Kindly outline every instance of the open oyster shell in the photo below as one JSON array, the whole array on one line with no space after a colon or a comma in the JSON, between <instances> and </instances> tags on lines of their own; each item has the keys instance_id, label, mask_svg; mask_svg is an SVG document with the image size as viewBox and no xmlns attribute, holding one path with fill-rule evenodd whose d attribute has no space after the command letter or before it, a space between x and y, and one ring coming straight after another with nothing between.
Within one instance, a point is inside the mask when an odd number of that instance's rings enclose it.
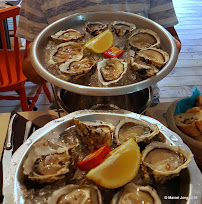
<instances>
[{"instance_id":1,"label":"open oyster shell","mask_svg":"<svg viewBox=\"0 0 202 204\"><path fill-rule=\"evenodd\" d=\"M70 173L74 169L73 168L77 163L78 156L74 150L74 146L65 147L63 146L54 146L54 148L50 145L48 140L41 140L34 144L32 149L28 154L23 164L23 172L25 176L34 181L37 181L41 183L51 182L60 179L64 178L66 174Z\"/></svg>"},{"instance_id":2,"label":"open oyster shell","mask_svg":"<svg viewBox=\"0 0 202 204\"><path fill-rule=\"evenodd\" d=\"M97 149L107 144L107 145L111 146L112 142L113 135L115 128L113 124L99 121L94 122L86 121L79 121L78 119L74 118L74 122L76 126L77 133L78 133L83 143L87 145L88 149L92 151L93 150Z\"/></svg>"},{"instance_id":3,"label":"open oyster shell","mask_svg":"<svg viewBox=\"0 0 202 204\"><path fill-rule=\"evenodd\" d=\"M151 77L155 75L159 72L159 69L156 68L153 64L149 63L145 62L147 61L142 61L141 58L137 57L137 55L133 56L135 57L130 57L129 59L129 63L132 69L136 71L143 79Z\"/></svg>"},{"instance_id":4,"label":"open oyster shell","mask_svg":"<svg viewBox=\"0 0 202 204\"><path fill-rule=\"evenodd\" d=\"M153 31L149 29L138 29L134 31L128 39L129 44L134 48L139 50L144 49L155 47L158 48L160 45L160 39L158 35Z\"/></svg>"},{"instance_id":5,"label":"open oyster shell","mask_svg":"<svg viewBox=\"0 0 202 204\"><path fill-rule=\"evenodd\" d=\"M51 35L51 38L54 40L62 42L75 41L80 39L85 35L80 34L82 33L78 31L73 29L69 29L65 31L60 31L58 32L53 35Z\"/></svg>"},{"instance_id":6,"label":"open oyster shell","mask_svg":"<svg viewBox=\"0 0 202 204\"><path fill-rule=\"evenodd\" d=\"M160 68L168 62L169 58L169 57L168 53L160 49L154 48L149 48L147 49L143 49L138 52L137 55L139 58L143 58L145 60L143 61L148 61L152 63L152 64L158 68Z\"/></svg>"},{"instance_id":7,"label":"open oyster shell","mask_svg":"<svg viewBox=\"0 0 202 204\"><path fill-rule=\"evenodd\" d=\"M155 189L150 186L139 186L133 183L129 183L117 193L113 196L113 198L111 202L111 204L126 204L124 203L130 204L134 203L137 204L142 203L161 204L161 201Z\"/></svg>"},{"instance_id":8,"label":"open oyster shell","mask_svg":"<svg viewBox=\"0 0 202 204\"><path fill-rule=\"evenodd\" d=\"M124 60L116 58L108 58L110 59L105 59L97 63L98 77L99 81L105 86L118 82L123 76L126 72L128 67L126 62Z\"/></svg>"},{"instance_id":9,"label":"open oyster shell","mask_svg":"<svg viewBox=\"0 0 202 204\"><path fill-rule=\"evenodd\" d=\"M168 179L172 178L179 175L180 171L188 166L192 159L192 155L191 153L181 149L179 146L171 146L167 144L160 142L153 142L147 146L146 147L142 153L141 166L142 174L143 178L146 183L151 183L156 182L163 183Z\"/></svg>"},{"instance_id":10,"label":"open oyster shell","mask_svg":"<svg viewBox=\"0 0 202 204\"><path fill-rule=\"evenodd\" d=\"M159 132L158 126L147 122L146 121L129 118L125 118L119 122L116 127L115 132L115 141L118 145L122 144L126 141L131 138L135 138L134 139L137 143L142 142L143 142L147 143L151 141L153 137L157 135Z\"/></svg>"},{"instance_id":11,"label":"open oyster shell","mask_svg":"<svg viewBox=\"0 0 202 204\"><path fill-rule=\"evenodd\" d=\"M70 76L76 76L74 77L78 78L86 74L95 66L96 62L92 57L86 57L78 61L74 61L72 62L67 61L59 66L59 68L61 71L62 72L69 75Z\"/></svg>"},{"instance_id":12,"label":"open oyster shell","mask_svg":"<svg viewBox=\"0 0 202 204\"><path fill-rule=\"evenodd\" d=\"M135 28L136 30L136 26L133 24L122 21L114 21L111 25L112 31L119 37L121 37L127 34L128 33L132 32Z\"/></svg>"},{"instance_id":13,"label":"open oyster shell","mask_svg":"<svg viewBox=\"0 0 202 204\"><path fill-rule=\"evenodd\" d=\"M68 61L70 62L79 60L83 58L83 48L82 44L75 42L68 42L60 44L59 44L54 52L50 57L49 63L52 64L60 63L64 63L64 62Z\"/></svg>"},{"instance_id":14,"label":"open oyster shell","mask_svg":"<svg viewBox=\"0 0 202 204\"><path fill-rule=\"evenodd\" d=\"M106 30L107 30L108 26L107 24L104 24L100 22L87 22L86 25L86 31L92 35L95 36L101 33Z\"/></svg>"},{"instance_id":15,"label":"open oyster shell","mask_svg":"<svg viewBox=\"0 0 202 204\"><path fill-rule=\"evenodd\" d=\"M62 204L71 203L86 204L90 203L95 204L102 204L102 201L101 194L97 186L91 185L83 185L81 186L71 184L61 188L54 192L48 200L48 204Z\"/></svg>"}]
</instances>

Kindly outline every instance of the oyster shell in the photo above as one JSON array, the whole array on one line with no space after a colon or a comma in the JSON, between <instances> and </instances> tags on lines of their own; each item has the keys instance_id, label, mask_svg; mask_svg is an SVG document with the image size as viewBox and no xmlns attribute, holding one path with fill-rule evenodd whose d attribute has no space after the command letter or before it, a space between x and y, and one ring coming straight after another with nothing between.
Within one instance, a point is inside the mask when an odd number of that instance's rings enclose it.
<instances>
[{"instance_id":1,"label":"oyster shell","mask_svg":"<svg viewBox=\"0 0 202 204\"><path fill-rule=\"evenodd\" d=\"M146 147L142 153L141 166L142 174L144 181L148 183L152 183L155 181L160 183L164 183L166 180L174 177L179 175L180 171L188 166L192 159L192 153L186 151L181 149L179 146L171 146L167 144L160 142L153 142L147 146Z\"/></svg>"},{"instance_id":2,"label":"oyster shell","mask_svg":"<svg viewBox=\"0 0 202 204\"><path fill-rule=\"evenodd\" d=\"M108 58L110 59L105 59L97 63L98 77L99 81L104 85L107 86L107 85L115 83L119 81L123 76L126 72L128 67L126 62L124 60L116 58Z\"/></svg>"},{"instance_id":3,"label":"oyster shell","mask_svg":"<svg viewBox=\"0 0 202 204\"><path fill-rule=\"evenodd\" d=\"M62 72L71 76L76 76L76 78L78 78L86 74L95 66L96 62L92 57L86 57L82 59L82 60L70 62L68 61L60 65L59 68L61 71Z\"/></svg>"},{"instance_id":4,"label":"oyster shell","mask_svg":"<svg viewBox=\"0 0 202 204\"><path fill-rule=\"evenodd\" d=\"M147 122L146 121L129 118L125 118L119 122L116 127L115 132L115 140L118 145L122 144L126 141L131 138L135 138L134 139L137 143L142 142L143 142L147 143L151 141L153 137L157 135L159 132L158 126Z\"/></svg>"},{"instance_id":5,"label":"oyster shell","mask_svg":"<svg viewBox=\"0 0 202 204\"><path fill-rule=\"evenodd\" d=\"M102 201L101 194L97 186L91 185L85 185L81 186L71 184L61 188L54 192L48 200L48 204L62 204L71 203L86 204L90 203L95 204L102 204Z\"/></svg>"},{"instance_id":6,"label":"oyster shell","mask_svg":"<svg viewBox=\"0 0 202 204\"><path fill-rule=\"evenodd\" d=\"M149 29L138 29L134 31L128 39L129 44L134 48L135 48L139 50L148 48L157 47L157 49L160 45L160 39L158 35L153 31Z\"/></svg>"},{"instance_id":7,"label":"oyster shell","mask_svg":"<svg viewBox=\"0 0 202 204\"><path fill-rule=\"evenodd\" d=\"M135 29L136 29L136 26L134 24L125 22L123 21L114 21L111 26L113 32L119 37L121 37L127 34L128 33L129 33Z\"/></svg>"},{"instance_id":8,"label":"oyster shell","mask_svg":"<svg viewBox=\"0 0 202 204\"><path fill-rule=\"evenodd\" d=\"M169 57L168 53L160 49L154 48L150 48L146 49L143 49L138 52L137 55L139 58L143 58L145 61L149 61L150 62L155 66L158 68L160 68L168 62L169 58Z\"/></svg>"},{"instance_id":9,"label":"oyster shell","mask_svg":"<svg viewBox=\"0 0 202 204\"><path fill-rule=\"evenodd\" d=\"M113 135L115 128L113 124L99 121L94 122L86 121L79 121L78 119L74 118L74 122L76 127L77 132L81 139L83 143L87 145L88 149L92 151L93 150L97 149L107 144L107 145L111 146L112 142Z\"/></svg>"},{"instance_id":10,"label":"oyster shell","mask_svg":"<svg viewBox=\"0 0 202 204\"><path fill-rule=\"evenodd\" d=\"M56 49L53 54L52 54L50 58L49 63L53 64L58 63L63 63L67 61L72 62L70 61L75 61L79 60L83 58L83 48L82 44L75 42L66 42L68 43L63 43L58 45L56 48Z\"/></svg>"},{"instance_id":11,"label":"oyster shell","mask_svg":"<svg viewBox=\"0 0 202 204\"><path fill-rule=\"evenodd\" d=\"M63 147L65 146L58 146L53 148L50 144L48 140L41 140L34 144L32 149L28 154L23 164L23 172L25 176L32 180L37 181L41 183L50 182L60 179L64 178L66 174L70 174L73 169L74 165L75 167L77 163L77 155L73 148L76 146Z\"/></svg>"},{"instance_id":12,"label":"oyster shell","mask_svg":"<svg viewBox=\"0 0 202 204\"><path fill-rule=\"evenodd\" d=\"M80 39L85 35L80 34L82 33L78 31L73 29L69 29L65 31L60 31L51 36L52 39L55 40L62 42L75 41Z\"/></svg>"},{"instance_id":13,"label":"oyster shell","mask_svg":"<svg viewBox=\"0 0 202 204\"><path fill-rule=\"evenodd\" d=\"M108 26L107 24L104 24L100 22L87 22L86 25L86 31L92 35L95 36L101 33L106 30L107 30Z\"/></svg>"},{"instance_id":14,"label":"oyster shell","mask_svg":"<svg viewBox=\"0 0 202 204\"><path fill-rule=\"evenodd\" d=\"M124 203L131 204L133 203L138 204L146 203L153 204L161 204L161 201L155 189L150 186L139 186L133 183L129 183L117 193L113 196L113 198L111 202L111 204L126 204Z\"/></svg>"},{"instance_id":15,"label":"oyster shell","mask_svg":"<svg viewBox=\"0 0 202 204\"><path fill-rule=\"evenodd\" d=\"M151 77L155 75L160 71L152 64L150 63L145 62L147 61L142 61L141 58L137 57L137 55L133 56L135 57L130 57L129 59L129 63L133 70L135 70L143 79Z\"/></svg>"}]
</instances>

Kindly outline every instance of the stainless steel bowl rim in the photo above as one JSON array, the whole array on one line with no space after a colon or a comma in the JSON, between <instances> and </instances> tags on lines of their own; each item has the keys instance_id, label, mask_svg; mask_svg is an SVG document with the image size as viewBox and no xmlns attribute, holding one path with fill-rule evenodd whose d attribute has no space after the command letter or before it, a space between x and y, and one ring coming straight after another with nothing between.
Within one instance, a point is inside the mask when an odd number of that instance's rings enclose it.
<instances>
[{"instance_id":1,"label":"stainless steel bowl rim","mask_svg":"<svg viewBox=\"0 0 202 204\"><path fill-rule=\"evenodd\" d=\"M87 95L106 96L121 95L135 92L141 90L150 86L156 83L168 75L175 65L177 61L178 56L178 52L173 38L168 31L159 24L149 19L139 15L126 12L110 12L111 16L117 15L118 16L129 16L145 22L152 25L160 30L165 34L167 39L171 46L171 53L169 62L164 66L162 70L155 76L139 82L137 83L127 85L111 87L94 87L76 84L69 82L63 80L55 76L48 72L40 62L37 56L37 51L39 47L40 42L48 31L52 29L54 26L63 21L68 21L69 19L77 17L78 21L83 18L85 19L89 16L93 16L109 14L109 12L100 11L102 12L95 12L79 13L65 17L56 21L48 26L43 30L39 34L35 39L32 46L31 51L30 59L33 66L40 75L49 82L57 86L76 93L81 94Z\"/></svg>"},{"instance_id":2,"label":"stainless steel bowl rim","mask_svg":"<svg viewBox=\"0 0 202 204\"><path fill-rule=\"evenodd\" d=\"M14 204L23 203L24 199L23 200L21 188L18 178L20 173L20 168L22 168L22 163L25 156L35 142L43 137L45 138L54 137L58 136L57 129L62 126L66 127L67 123L71 123L73 117L85 120L89 118L95 120L101 117L102 118L106 120L112 121L116 118L128 117L145 120L153 124L157 124L161 132L165 135L167 140L175 146L179 146L185 150L190 151L187 145L184 144L182 140L178 135L167 128L162 124L158 121L150 117L119 109L121 110L114 111L101 111L87 110L77 111L67 115L63 117L50 122L43 127L33 133L29 139L16 151L12 158L11 164L9 169L8 176L5 181L3 191L4 189L4 199L5 203ZM202 182L202 178L201 173L193 159L189 165L188 168L190 175L190 188L187 204L201 204L202 194L201 188ZM64 131L64 129L63 129L59 131Z\"/></svg>"}]
</instances>

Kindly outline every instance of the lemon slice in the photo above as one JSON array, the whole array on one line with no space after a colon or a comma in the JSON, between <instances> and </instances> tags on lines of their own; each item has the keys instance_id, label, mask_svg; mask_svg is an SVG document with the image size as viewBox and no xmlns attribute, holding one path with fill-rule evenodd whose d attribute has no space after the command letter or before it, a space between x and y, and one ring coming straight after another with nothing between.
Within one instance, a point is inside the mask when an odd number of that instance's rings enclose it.
<instances>
[{"instance_id":1,"label":"lemon slice","mask_svg":"<svg viewBox=\"0 0 202 204\"><path fill-rule=\"evenodd\" d=\"M86 47L92 51L92 52L97 53L102 53L106 51L108 49L113 45L113 35L111 31L110 30L106 30L90 40L85 44L85 48Z\"/></svg>"},{"instance_id":2,"label":"lemon slice","mask_svg":"<svg viewBox=\"0 0 202 204\"><path fill-rule=\"evenodd\" d=\"M140 165L141 155L139 147L132 137L131 138L117 148L110 152L108 157L99 165L96 167L90 170L86 176L88 179L92 180L97 184L103 187L111 189L120 187L124 185L133 179L136 175L139 169Z\"/></svg>"}]
</instances>

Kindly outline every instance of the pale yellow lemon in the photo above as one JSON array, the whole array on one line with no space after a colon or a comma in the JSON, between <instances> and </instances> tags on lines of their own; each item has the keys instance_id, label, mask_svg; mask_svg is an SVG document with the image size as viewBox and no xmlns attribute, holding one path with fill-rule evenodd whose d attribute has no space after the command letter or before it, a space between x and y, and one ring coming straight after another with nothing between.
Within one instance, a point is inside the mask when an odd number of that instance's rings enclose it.
<instances>
[{"instance_id":1,"label":"pale yellow lemon","mask_svg":"<svg viewBox=\"0 0 202 204\"><path fill-rule=\"evenodd\" d=\"M85 46L86 47L92 51L92 52L97 53L102 53L104 52L108 49L113 45L113 35L111 31L109 30L107 30L103 32L93 38L86 43Z\"/></svg>"},{"instance_id":2,"label":"pale yellow lemon","mask_svg":"<svg viewBox=\"0 0 202 204\"><path fill-rule=\"evenodd\" d=\"M101 164L94 168L90 170L86 176L88 179L92 180L97 184L103 187L112 189L120 187L131 181L136 175L139 169L140 165L141 155L139 147L132 137L131 139L127 141L112 151L111 151L107 157Z\"/></svg>"}]
</instances>

